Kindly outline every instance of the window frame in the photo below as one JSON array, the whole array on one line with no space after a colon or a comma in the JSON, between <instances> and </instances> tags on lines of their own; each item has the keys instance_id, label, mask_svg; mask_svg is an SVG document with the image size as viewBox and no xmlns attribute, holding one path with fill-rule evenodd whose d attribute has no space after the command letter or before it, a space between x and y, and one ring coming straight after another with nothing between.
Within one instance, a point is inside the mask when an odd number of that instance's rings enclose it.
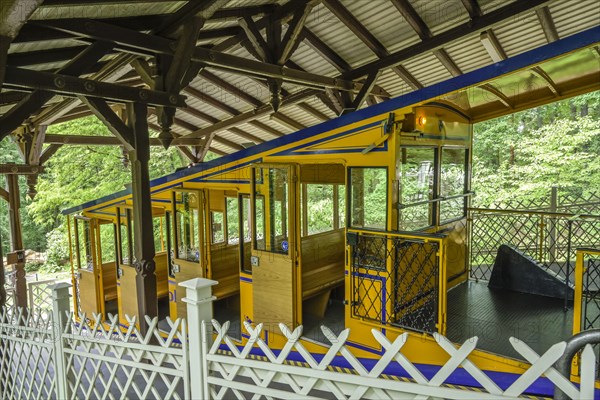
<instances>
[{"instance_id":1,"label":"window frame","mask_svg":"<svg viewBox=\"0 0 600 400\"><path fill-rule=\"evenodd\" d=\"M346 201L346 228L368 231L374 231L383 232L387 231L389 220L389 180L389 166L350 166L347 168ZM352 199L353 190L352 179L352 169L381 169L385 170L386 177L385 179L386 191L385 189L386 199L385 203L386 207L384 227L382 229L367 227L356 227L352 225L353 214L352 211L353 204Z\"/></svg>"},{"instance_id":2,"label":"window frame","mask_svg":"<svg viewBox=\"0 0 600 400\"><path fill-rule=\"evenodd\" d=\"M469 180L468 182L469 171L470 149L466 146L440 146L439 165L439 169L438 174L439 178L438 199L439 197L438 206L438 224L439 226L448 224L466 218L468 206L467 199L469 195ZM464 180L462 193L461 193L463 201L463 210L460 216L443 220L441 212L443 202L448 200L443 199L441 195L442 175L443 152L445 149L464 150L464 172L463 176ZM452 196L460 196L458 194Z\"/></svg>"}]
</instances>

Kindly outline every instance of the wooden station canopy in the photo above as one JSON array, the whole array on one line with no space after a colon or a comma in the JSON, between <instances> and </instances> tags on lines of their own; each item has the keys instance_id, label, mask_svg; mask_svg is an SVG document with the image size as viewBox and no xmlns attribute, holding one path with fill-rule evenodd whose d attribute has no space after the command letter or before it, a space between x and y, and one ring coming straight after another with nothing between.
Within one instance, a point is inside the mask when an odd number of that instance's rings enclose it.
<instances>
[{"instance_id":1,"label":"wooden station canopy","mask_svg":"<svg viewBox=\"0 0 600 400\"><path fill-rule=\"evenodd\" d=\"M422 1L418 0L336 0L306 1L284 0L109 1L81 0L2 0L0 94L0 140L10 135L21 148L26 164L41 165L63 144L122 144L123 103L137 101L147 104L149 129L162 133L149 144L174 144L193 162L201 162L209 150L219 155L228 154L387 99L427 87L597 26L600 20L596 0L521 0L517 1L465 0ZM535 87L537 104L598 89L598 68L565 76L536 66L503 87L487 83L445 100L477 121L522 109L523 93ZM110 129L118 138L45 135L46 126L93 114L116 128Z\"/></svg>"},{"instance_id":2,"label":"wooden station canopy","mask_svg":"<svg viewBox=\"0 0 600 400\"><path fill-rule=\"evenodd\" d=\"M158 0L121 1L97 0L0 0L0 140L12 139L20 150L24 165L0 165L0 173L9 175L9 190L0 191L0 197L10 199L13 240L20 237L17 175L27 174L30 195L34 195L37 176L46 161L64 144L123 146L131 161L138 315L157 316L155 257L148 166L151 145L175 146L193 163L202 162L209 151L223 156L403 94L413 103L434 98L459 110L474 122L480 121L600 88L600 14L596 0L369 0L204 0L182 1ZM97 116L113 135L80 136L77 132L54 135L46 134L47 126L89 115ZM26 306L25 281L22 277L17 285L21 306ZM14 252L23 250L22 242L12 240ZM22 259L16 269L25 268ZM143 332L147 323L139 320Z\"/></svg>"}]
</instances>

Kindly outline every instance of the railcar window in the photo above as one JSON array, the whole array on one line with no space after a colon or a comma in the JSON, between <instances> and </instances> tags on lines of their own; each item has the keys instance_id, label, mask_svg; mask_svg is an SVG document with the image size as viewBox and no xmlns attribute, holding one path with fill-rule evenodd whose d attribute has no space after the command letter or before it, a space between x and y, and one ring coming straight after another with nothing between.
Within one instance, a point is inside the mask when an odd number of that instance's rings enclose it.
<instances>
[{"instance_id":1,"label":"railcar window","mask_svg":"<svg viewBox=\"0 0 600 400\"><path fill-rule=\"evenodd\" d=\"M254 223L256 235L255 239L256 243L255 246L256 250L261 250L266 251L266 239L265 208L265 200L264 196L260 195L255 195L254 219Z\"/></svg>"},{"instance_id":2,"label":"railcar window","mask_svg":"<svg viewBox=\"0 0 600 400\"><path fill-rule=\"evenodd\" d=\"M223 212L219 211L211 211L210 216L211 214L212 238L212 243L214 244L219 243L223 243L225 239L224 234L224 217Z\"/></svg>"},{"instance_id":3,"label":"railcar window","mask_svg":"<svg viewBox=\"0 0 600 400\"><path fill-rule=\"evenodd\" d=\"M337 207L337 225L334 227L337 229L345 226L346 213L345 202L346 196L345 185L336 185L338 206Z\"/></svg>"},{"instance_id":4,"label":"railcar window","mask_svg":"<svg viewBox=\"0 0 600 400\"><path fill-rule=\"evenodd\" d=\"M155 251L160 252L165 251L166 244L165 241L165 233L164 216L158 216L153 218L153 234L155 246Z\"/></svg>"},{"instance_id":5,"label":"railcar window","mask_svg":"<svg viewBox=\"0 0 600 400\"><path fill-rule=\"evenodd\" d=\"M227 240L229 244L239 244L239 214L238 199L231 197L226 197L226 216L227 236Z\"/></svg>"},{"instance_id":6,"label":"railcar window","mask_svg":"<svg viewBox=\"0 0 600 400\"><path fill-rule=\"evenodd\" d=\"M79 268L93 270L92 242L90 224L89 220L79 219L75 219L77 226L76 230L79 260Z\"/></svg>"},{"instance_id":7,"label":"railcar window","mask_svg":"<svg viewBox=\"0 0 600 400\"><path fill-rule=\"evenodd\" d=\"M398 166L399 198L399 207L398 230L410 231L424 228L433 225L433 213L434 205L432 201L434 192L435 152L435 148L411 147L403 147L401 150L401 158Z\"/></svg>"},{"instance_id":8,"label":"railcar window","mask_svg":"<svg viewBox=\"0 0 600 400\"><path fill-rule=\"evenodd\" d=\"M127 265L133 265L133 238L130 210L117 210L117 219L119 222L118 235L120 264Z\"/></svg>"},{"instance_id":9,"label":"railcar window","mask_svg":"<svg viewBox=\"0 0 600 400\"><path fill-rule=\"evenodd\" d=\"M466 179L465 179L467 160L467 150L460 148L442 148L441 165L440 190L440 196L447 199L441 201L440 206L440 219L441 223L460 218L466 215L466 197L461 195L466 194Z\"/></svg>"},{"instance_id":10,"label":"railcar window","mask_svg":"<svg viewBox=\"0 0 600 400\"><path fill-rule=\"evenodd\" d=\"M310 235L319 233L329 231L334 229L334 185L330 184L306 184L307 199L303 202L307 210L307 234Z\"/></svg>"},{"instance_id":11,"label":"railcar window","mask_svg":"<svg viewBox=\"0 0 600 400\"><path fill-rule=\"evenodd\" d=\"M285 168L260 168L264 170L264 175L256 173L254 182L255 188L255 202L254 206L255 214L255 245L257 250L263 250L277 253L288 254L288 205L289 197L288 170ZM261 219L265 222L261 228L260 224ZM262 176L264 182L258 180Z\"/></svg>"},{"instance_id":12,"label":"railcar window","mask_svg":"<svg viewBox=\"0 0 600 400\"><path fill-rule=\"evenodd\" d=\"M376 168L356 167L350 169L350 184L349 195L350 223L352 227L383 230L386 228L387 214L387 168Z\"/></svg>"},{"instance_id":13,"label":"railcar window","mask_svg":"<svg viewBox=\"0 0 600 400\"><path fill-rule=\"evenodd\" d=\"M199 231L199 212L197 194L184 192L176 194L177 205L175 213L176 247L175 245L176 254L176 258L194 262L199 262L200 258Z\"/></svg>"},{"instance_id":14,"label":"railcar window","mask_svg":"<svg viewBox=\"0 0 600 400\"><path fill-rule=\"evenodd\" d=\"M251 249L248 243L251 241L251 229L250 206L250 198L246 196L240 196L239 207L240 218L239 219L239 225L241 228L238 235L242 235L242 242L240 243L241 269L243 272L252 273L252 268L250 260L251 253Z\"/></svg>"}]
</instances>

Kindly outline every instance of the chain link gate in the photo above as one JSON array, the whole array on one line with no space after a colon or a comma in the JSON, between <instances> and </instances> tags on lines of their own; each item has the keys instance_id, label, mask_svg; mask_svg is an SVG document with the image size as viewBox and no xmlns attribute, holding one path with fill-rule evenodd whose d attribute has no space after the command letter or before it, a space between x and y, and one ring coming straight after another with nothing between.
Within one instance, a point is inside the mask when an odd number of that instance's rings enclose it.
<instances>
[{"instance_id":1,"label":"chain link gate","mask_svg":"<svg viewBox=\"0 0 600 400\"><path fill-rule=\"evenodd\" d=\"M356 232L349 230L348 243L351 247L350 271L352 278L352 312L354 316L378 322L385 325L389 324L420 332L436 332L441 330L440 311L440 294L445 292L440 283L444 281L441 259L442 239L436 236L422 235L404 235L388 233Z\"/></svg>"}]
</instances>

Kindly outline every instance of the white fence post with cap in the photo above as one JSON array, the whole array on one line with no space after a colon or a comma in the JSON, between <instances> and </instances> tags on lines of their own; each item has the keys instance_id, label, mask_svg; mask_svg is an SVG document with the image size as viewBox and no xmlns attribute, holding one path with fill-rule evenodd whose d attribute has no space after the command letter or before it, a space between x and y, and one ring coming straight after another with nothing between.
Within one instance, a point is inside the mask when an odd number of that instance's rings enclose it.
<instances>
[{"instance_id":1,"label":"white fence post with cap","mask_svg":"<svg viewBox=\"0 0 600 400\"><path fill-rule=\"evenodd\" d=\"M178 284L186 289L186 297L182 299L187 305L187 317L189 337L190 369L190 380L191 398L198 399L207 398L208 392L207 379L208 371L205 371L205 361L206 354L202 354L203 340L212 341L212 322L213 315L212 302L217 298L212 293L212 286L218 284L217 281L201 278L195 278ZM206 336L204 340L202 330L202 322L206 321Z\"/></svg>"},{"instance_id":2,"label":"white fence post with cap","mask_svg":"<svg viewBox=\"0 0 600 400\"><path fill-rule=\"evenodd\" d=\"M48 287L52 290L52 299L53 333L54 355L57 398L62 399L71 398L70 389L68 382L68 372L66 367L62 336L66 326L70 321L66 313L70 311L70 297L69 290L72 285L65 282L60 282Z\"/></svg>"}]
</instances>

